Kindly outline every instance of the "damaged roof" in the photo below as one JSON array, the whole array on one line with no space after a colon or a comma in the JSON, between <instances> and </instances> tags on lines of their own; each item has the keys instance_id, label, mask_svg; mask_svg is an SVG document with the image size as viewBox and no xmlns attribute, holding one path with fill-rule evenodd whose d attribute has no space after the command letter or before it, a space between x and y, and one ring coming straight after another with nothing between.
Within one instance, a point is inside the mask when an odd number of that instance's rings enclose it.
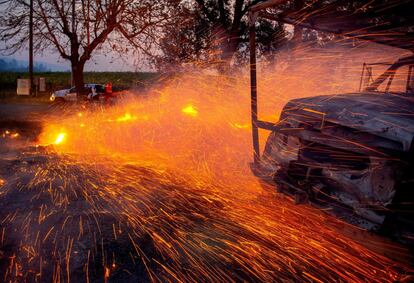
<instances>
[{"instance_id":1,"label":"damaged roof","mask_svg":"<svg viewBox=\"0 0 414 283\"><path fill-rule=\"evenodd\" d=\"M267 11L263 8L259 15L265 18L321 31L384 44L391 46L410 50L414 52L414 0L393 0L351 1L338 0L326 1L316 0L305 4L304 8L297 11L270 13L272 10ZM273 12L277 11L278 5L272 4ZM268 1L274 3L279 2L279 6L282 1ZM268 5L262 7L270 8Z\"/></svg>"},{"instance_id":2,"label":"damaged roof","mask_svg":"<svg viewBox=\"0 0 414 283\"><path fill-rule=\"evenodd\" d=\"M303 98L292 100L285 106L284 114L305 115L307 122L313 116L317 119L322 119L328 122L357 130L363 132L370 133L401 144L403 151L410 151L414 136L414 98L410 95L395 95L387 93L375 92L366 92L360 93L333 95L326 95Z\"/></svg>"}]
</instances>

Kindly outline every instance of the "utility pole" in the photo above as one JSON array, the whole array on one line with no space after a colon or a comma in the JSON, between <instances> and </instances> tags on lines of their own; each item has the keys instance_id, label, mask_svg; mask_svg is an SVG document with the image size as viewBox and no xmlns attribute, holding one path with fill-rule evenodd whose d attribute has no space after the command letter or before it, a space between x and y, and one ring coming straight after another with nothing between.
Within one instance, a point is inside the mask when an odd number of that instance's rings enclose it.
<instances>
[{"instance_id":1,"label":"utility pole","mask_svg":"<svg viewBox=\"0 0 414 283\"><path fill-rule=\"evenodd\" d=\"M87 22L86 26L87 30L87 45L89 49L90 43L90 29L89 25L90 17L90 0L88 0L87 9Z\"/></svg>"},{"instance_id":2,"label":"utility pole","mask_svg":"<svg viewBox=\"0 0 414 283\"><path fill-rule=\"evenodd\" d=\"M29 89L30 93L31 96L33 93L33 47L33 0L30 0L30 4L29 21L29 71L30 85Z\"/></svg>"},{"instance_id":3,"label":"utility pole","mask_svg":"<svg viewBox=\"0 0 414 283\"><path fill-rule=\"evenodd\" d=\"M75 1L77 0L72 0L72 31L73 35L71 36L74 36L76 34L75 29L76 29L75 12ZM72 88L74 86L74 82L73 69L71 69L71 84Z\"/></svg>"}]
</instances>

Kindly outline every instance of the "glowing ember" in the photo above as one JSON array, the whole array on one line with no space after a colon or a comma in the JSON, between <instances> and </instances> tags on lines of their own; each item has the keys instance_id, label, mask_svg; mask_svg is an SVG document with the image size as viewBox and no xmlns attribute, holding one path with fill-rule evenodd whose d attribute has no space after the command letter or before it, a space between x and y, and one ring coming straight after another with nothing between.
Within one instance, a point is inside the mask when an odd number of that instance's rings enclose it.
<instances>
[{"instance_id":1,"label":"glowing ember","mask_svg":"<svg viewBox=\"0 0 414 283\"><path fill-rule=\"evenodd\" d=\"M55 141L54 140L54 144L60 144L64 141L66 137L66 133L59 133Z\"/></svg>"},{"instance_id":2,"label":"glowing ember","mask_svg":"<svg viewBox=\"0 0 414 283\"><path fill-rule=\"evenodd\" d=\"M237 129L248 129L250 128L250 124L244 124L234 123L230 123L231 126Z\"/></svg>"},{"instance_id":3,"label":"glowing ember","mask_svg":"<svg viewBox=\"0 0 414 283\"><path fill-rule=\"evenodd\" d=\"M15 132L12 132L8 130L6 130L2 133L2 137L5 138L13 138L11 139L19 137L19 133Z\"/></svg>"},{"instance_id":4,"label":"glowing ember","mask_svg":"<svg viewBox=\"0 0 414 283\"><path fill-rule=\"evenodd\" d=\"M130 113L126 113L122 116L117 118L116 120L117 122L121 122L132 121L137 120L137 117L130 114Z\"/></svg>"},{"instance_id":5,"label":"glowing ember","mask_svg":"<svg viewBox=\"0 0 414 283\"><path fill-rule=\"evenodd\" d=\"M183 108L182 107L182 112L190 116L195 117L198 115L198 110L192 105L190 104L188 105Z\"/></svg>"}]
</instances>

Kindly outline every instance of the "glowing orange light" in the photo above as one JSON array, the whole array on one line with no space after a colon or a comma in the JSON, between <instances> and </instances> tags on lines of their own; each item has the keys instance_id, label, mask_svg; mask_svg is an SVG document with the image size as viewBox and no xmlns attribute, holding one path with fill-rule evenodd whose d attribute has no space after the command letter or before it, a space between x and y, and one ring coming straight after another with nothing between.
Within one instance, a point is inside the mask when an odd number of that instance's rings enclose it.
<instances>
[{"instance_id":1,"label":"glowing orange light","mask_svg":"<svg viewBox=\"0 0 414 283\"><path fill-rule=\"evenodd\" d=\"M64 140L66 136L66 133L59 133L59 134L54 142L54 144L61 144Z\"/></svg>"},{"instance_id":2,"label":"glowing orange light","mask_svg":"<svg viewBox=\"0 0 414 283\"><path fill-rule=\"evenodd\" d=\"M4 185L6 183L4 179L0 179L0 187Z\"/></svg>"},{"instance_id":3,"label":"glowing orange light","mask_svg":"<svg viewBox=\"0 0 414 283\"><path fill-rule=\"evenodd\" d=\"M116 121L121 122L123 122L135 120L137 119L137 117L132 115L129 113L124 113L126 114L122 116L117 118Z\"/></svg>"},{"instance_id":4,"label":"glowing orange light","mask_svg":"<svg viewBox=\"0 0 414 283\"><path fill-rule=\"evenodd\" d=\"M231 126L238 129L245 129L249 128L250 125L248 124L230 123Z\"/></svg>"},{"instance_id":5,"label":"glowing orange light","mask_svg":"<svg viewBox=\"0 0 414 283\"><path fill-rule=\"evenodd\" d=\"M105 266L104 276L105 278L106 279L110 277L110 269L109 268Z\"/></svg>"},{"instance_id":6,"label":"glowing orange light","mask_svg":"<svg viewBox=\"0 0 414 283\"><path fill-rule=\"evenodd\" d=\"M83 116L82 112L80 112L76 115L78 115L78 117L82 117Z\"/></svg>"},{"instance_id":7,"label":"glowing orange light","mask_svg":"<svg viewBox=\"0 0 414 283\"><path fill-rule=\"evenodd\" d=\"M186 106L187 107L182 108L182 112L188 115L193 117L197 116L198 112L198 110L192 105L190 104Z\"/></svg>"},{"instance_id":8,"label":"glowing orange light","mask_svg":"<svg viewBox=\"0 0 414 283\"><path fill-rule=\"evenodd\" d=\"M15 132L13 133L8 130L5 130L2 135L3 138L9 137L12 138L17 138L19 135L19 133Z\"/></svg>"}]
</instances>

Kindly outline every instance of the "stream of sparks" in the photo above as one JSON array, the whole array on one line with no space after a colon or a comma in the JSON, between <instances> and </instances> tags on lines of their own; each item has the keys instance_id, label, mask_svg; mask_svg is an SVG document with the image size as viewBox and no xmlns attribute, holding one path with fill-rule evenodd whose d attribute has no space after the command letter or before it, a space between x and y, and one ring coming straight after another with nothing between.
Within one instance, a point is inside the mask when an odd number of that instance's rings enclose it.
<instances>
[{"instance_id":1,"label":"stream of sparks","mask_svg":"<svg viewBox=\"0 0 414 283\"><path fill-rule=\"evenodd\" d=\"M39 145L53 145L35 153L28 153L23 161L13 164L14 177L0 184L0 200L9 204L1 212L0 238L2 247L16 247L2 252L8 260L1 263L4 281L30 280L64 282L117 280L165 282L297 281L306 282L351 282L366 281L381 282L396 281L404 277L410 268L371 250L351 238L362 232L308 206L296 206L286 197L276 194L274 188L262 184L251 174L248 166L251 156L248 83L246 77L237 78L198 74L172 79L169 83L150 90L147 96L137 95L111 108L68 115L46 123L38 141ZM285 85L293 86L290 92L285 90L282 95L269 97L270 103L262 109L268 119L277 119L278 111L287 99L311 94L309 89L315 90L314 82L305 82L303 89L297 90L297 78L285 78ZM259 91L265 92L274 88L274 81L265 79ZM388 244L371 235L368 241L379 249ZM404 254L404 248L394 246L394 252Z\"/></svg>"}]
</instances>

